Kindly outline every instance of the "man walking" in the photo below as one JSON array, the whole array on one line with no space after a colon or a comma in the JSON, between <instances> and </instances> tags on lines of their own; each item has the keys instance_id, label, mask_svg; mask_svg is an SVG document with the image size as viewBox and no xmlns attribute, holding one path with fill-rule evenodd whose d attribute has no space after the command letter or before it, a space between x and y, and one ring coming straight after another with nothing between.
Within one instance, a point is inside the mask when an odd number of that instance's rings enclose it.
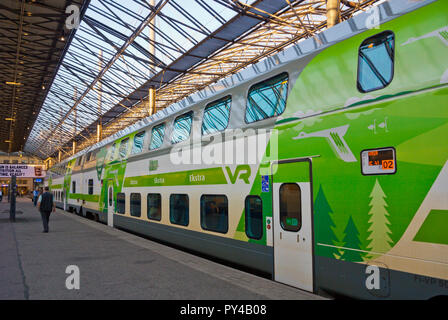
<instances>
[{"instance_id":1,"label":"man walking","mask_svg":"<svg viewBox=\"0 0 448 320\"><path fill-rule=\"evenodd\" d=\"M37 205L42 217L44 231L43 229L43 232L48 234L49 224L50 213L55 211L55 204L53 201L53 196L49 191L49 187L45 187L45 191L39 197Z\"/></svg>"}]
</instances>

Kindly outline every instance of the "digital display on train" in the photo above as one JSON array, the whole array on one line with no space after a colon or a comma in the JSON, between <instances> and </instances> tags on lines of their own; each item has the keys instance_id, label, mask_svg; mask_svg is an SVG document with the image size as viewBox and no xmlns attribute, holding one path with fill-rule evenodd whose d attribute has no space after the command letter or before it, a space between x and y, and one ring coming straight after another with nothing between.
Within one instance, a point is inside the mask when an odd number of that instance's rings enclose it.
<instances>
[{"instance_id":1,"label":"digital display on train","mask_svg":"<svg viewBox=\"0 0 448 320\"><path fill-rule=\"evenodd\" d=\"M396 160L395 149L391 148L381 148L377 149L362 150L361 154L361 162L362 172L364 175L387 174L392 174L396 172Z\"/></svg>"},{"instance_id":2,"label":"digital display on train","mask_svg":"<svg viewBox=\"0 0 448 320\"><path fill-rule=\"evenodd\" d=\"M394 159L393 150L391 149L386 149L388 150L383 150L369 151L368 154L368 165L371 166L381 166L383 170L384 169L393 169L394 167Z\"/></svg>"}]
</instances>

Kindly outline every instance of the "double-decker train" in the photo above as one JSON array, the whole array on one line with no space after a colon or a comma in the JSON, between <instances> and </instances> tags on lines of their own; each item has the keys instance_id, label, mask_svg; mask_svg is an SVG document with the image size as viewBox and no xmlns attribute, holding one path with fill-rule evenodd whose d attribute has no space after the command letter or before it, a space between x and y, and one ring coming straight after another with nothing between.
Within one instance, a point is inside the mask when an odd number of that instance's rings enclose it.
<instances>
[{"instance_id":1,"label":"double-decker train","mask_svg":"<svg viewBox=\"0 0 448 320\"><path fill-rule=\"evenodd\" d=\"M50 187L59 207L82 215L95 217L103 223L270 274L274 280L315 293L330 292L363 299L425 299L448 295L448 1L427 1L391 0L322 32L219 82L91 147L57 164L49 170L46 182Z\"/></svg>"}]
</instances>

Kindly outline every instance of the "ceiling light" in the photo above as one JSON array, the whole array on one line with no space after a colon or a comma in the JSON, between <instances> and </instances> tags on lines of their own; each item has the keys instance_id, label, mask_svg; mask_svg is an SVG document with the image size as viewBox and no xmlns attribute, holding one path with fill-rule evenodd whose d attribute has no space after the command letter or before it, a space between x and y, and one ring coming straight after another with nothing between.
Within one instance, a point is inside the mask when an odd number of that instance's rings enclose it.
<instances>
[{"instance_id":1,"label":"ceiling light","mask_svg":"<svg viewBox=\"0 0 448 320\"><path fill-rule=\"evenodd\" d=\"M21 83L20 83L12 81L6 81L6 84L9 85L14 85L19 86L23 84Z\"/></svg>"},{"instance_id":2,"label":"ceiling light","mask_svg":"<svg viewBox=\"0 0 448 320\"><path fill-rule=\"evenodd\" d=\"M14 119L12 118L5 118L6 121L14 121Z\"/></svg>"}]
</instances>

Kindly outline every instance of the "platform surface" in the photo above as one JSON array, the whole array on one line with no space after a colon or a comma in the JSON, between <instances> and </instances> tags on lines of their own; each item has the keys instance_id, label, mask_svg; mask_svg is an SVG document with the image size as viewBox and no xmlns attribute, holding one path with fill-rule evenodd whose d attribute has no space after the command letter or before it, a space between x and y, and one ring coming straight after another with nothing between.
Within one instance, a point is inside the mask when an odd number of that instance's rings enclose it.
<instances>
[{"instance_id":1,"label":"platform surface","mask_svg":"<svg viewBox=\"0 0 448 320\"><path fill-rule=\"evenodd\" d=\"M323 299L322 297L303 291L193 255L87 219L58 209L50 216L50 233L42 233L42 221L37 209L28 198L18 198L16 220L13 224L9 219L9 205L4 197L0 205L0 299L167 299L186 300L219 299L226 300L291 299L310 300ZM66 286L66 280L71 274L66 274L66 268L71 265L78 266L80 273L80 288L69 290Z\"/></svg>"}]
</instances>

